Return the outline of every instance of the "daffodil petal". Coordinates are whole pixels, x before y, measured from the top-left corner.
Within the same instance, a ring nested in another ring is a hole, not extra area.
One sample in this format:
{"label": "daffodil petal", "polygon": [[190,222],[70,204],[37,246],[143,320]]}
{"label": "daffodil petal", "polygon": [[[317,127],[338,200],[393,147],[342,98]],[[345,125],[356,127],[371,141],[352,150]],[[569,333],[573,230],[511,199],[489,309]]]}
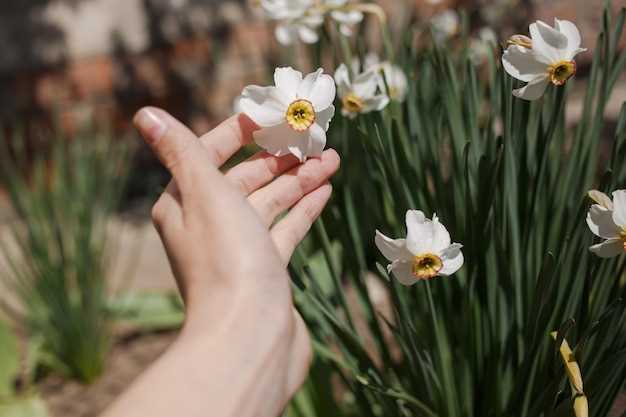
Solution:
{"label": "daffodil petal", "polygon": [[388,269],[393,275],[397,281],[406,286],[410,286],[415,284],[418,280],[413,276],[412,271],[412,262],[396,261],[389,265]]}
{"label": "daffodil petal", "polygon": [[349,73],[348,68],[345,64],[341,64],[336,70],[334,76],[335,81],[337,85],[338,93],[342,98],[351,91],[351,86],[350,77]]}
{"label": "daffodil petal", "polygon": [[443,262],[443,267],[438,274],[444,276],[448,276],[453,274],[459,270],[462,266],[464,262],[464,257],[461,251],[462,245],[457,243],[455,243],[442,250],[439,255]]}
{"label": "daffodil petal", "polygon": [[604,258],[608,258],[617,256],[624,252],[624,247],[623,242],[619,239],[610,239],[601,243],[594,245],[589,248],[590,251],[600,257]]}
{"label": "daffodil petal", "polygon": [[363,104],[363,108],[362,112],[367,113],[373,111],[379,111],[385,108],[388,104],[390,100],[388,96],[384,94],[380,94],[364,100]]}
{"label": "daffodil petal", "polygon": [[505,51],[502,57],[502,63],[504,68],[508,74],[517,79],[525,82],[529,82],[547,73],[547,65],[537,59],[537,55],[532,52],[532,50],[515,45],[510,45]]}
{"label": "daffodil petal", "polygon": [[543,95],[549,83],[548,77],[539,77],[531,81],[525,86],[519,89],[513,90],[513,95],[518,98],[530,101],[538,99]]}
{"label": "daffodil petal", "polygon": [[620,229],[615,223],[613,219],[613,212],[597,204],[595,204],[590,207],[586,220],[589,228],[597,236],[606,239],[619,238]]}
{"label": "daffodil petal", "polygon": [[320,69],[315,72],[306,76],[302,83],[301,83],[297,93],[298,97],[309,100],[316,111],[321,111],[332,105],[336,95],[336,89],[334,79],[326,74],[322,74],[324,70]]}
{"label": "daffodil petal", "polygon": [[350,25],[358,23],[362,21],[364,16],[362,12],[356,10],[346,11],[335,10],[331,12],[331,17],[338,22]]}
{"label": "daffodil petal", "polygon": [[279,43],[283,45],[289,45],[293,44],[297,36],[297,32],[294,28],[287,24],[278,24],[275,30],[275,36]]}
{"label": "daffodil petal", "polygon": [[319,37],[316,31],[308,26],[303,25],[298,27],[298,34],[300,38],[304,43],[311,44],[318,42],[319,38]]}
{"label": "daffodil petal", "polygon": [[316,123],[314,123],[309,129],[310,136],[307,145],[306,152],[306,156],[315,157],[321,156],[323,150],[326,144],[326,132],[321,126]]}
{"label": "daffodil petal", "polygon": [[412,255],[406,250],[406,239],[392,239],[386,236],[377,230],[375,237],[375,245],[386,259],[392,262],[398,260],[410,261]]}
{"label": "daffodil petal", "polygon": [[451,242],[449,233],[445,227],[440,223],[438,218],[435,213],[433,216],[432,223],[433,237],[432,246],[433,250],[438,252],[450,246]]}
{"label": "daffodil petal", "polygon": [[319,125],[325,131],[329,129],[330,122],[334,116],[335,112],[335,107],[332,105],[322,111],[317,113],[316,114],[316,118],[315,123]]}
{"label": "daffodil petal", "polygon": [[274,87],[262,87],[253,85],[245,88],[238,102],[239,109],[254,121],[258,125],[262,127],[274,126],[283,122],[285,117],[285,112],[287,105],[284,98],[279,90]]}
{"label": "daffodil petal", "polygon": [[289,98],[289,102],[290,102],[296,99],[296,93],[299,86],[302,81],[303,77],[302,72],[295,70],[291,67],[284,67],[282,68],[276,68],[274,75],[274,79],[276,87],[282,91],[285,96]]}
{"label": "daffodil petal", "polygon": [[[275,156],[282,156],[290,153],[293,146],[298,143],[305,142],[308,132],[295,132],[286,122],[279,125],[255,131],[253,135],[255,142],[269,153]],[[302,155],[295,155],[301,160]]]}
{"label": "daffodil petal", "polygon": [[582,43],[581,35],[578,29],[575,24],[570,21],[564,20],[560,20],[555,18],[555,26],[557,30],[565,36],[567,40],[567,44],[566,48],[571,59],[580,51],[581,41]]}
{"label": "daffodil petal", "polygon": [[406,214],[407,238],[407,248],[414,256],[432,251],[433,231],[432,222],[424,216],[423,212],[416,210],[409,210]]}
{"label": "daffodil petal", "polygon": [[365,72],[358,75],[355,79],[353,85],[353,89],[356,94],[360,97],[368,97],[374,95],[379,84],[379,75],[377,71],[373,70],[370,70]]}
{"label": "daffodil petal", "polygon": [[568,42],[567,37],[562,33],[552,27],[541,21],[538,21],[530,25],[529,29],[532,40],[533,47],[533,51],[548,58],[552,62],[560,61],[566,57]]}
{"label": "daffodil petal", "polygon": [[612,193],[614,209],[613,210],[613,220],[616,225],[626,230],[626,190],[619,190]]}

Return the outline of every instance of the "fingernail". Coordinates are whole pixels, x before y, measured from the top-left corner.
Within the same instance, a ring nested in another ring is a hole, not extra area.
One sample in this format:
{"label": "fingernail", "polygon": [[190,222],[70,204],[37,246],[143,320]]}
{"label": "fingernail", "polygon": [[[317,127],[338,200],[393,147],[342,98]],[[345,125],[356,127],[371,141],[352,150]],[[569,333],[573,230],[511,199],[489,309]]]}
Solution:
{"label": "fingernail", "polygon": [[134,122],[135,124],[146,141],[152,144],[156,144],[163,136],[167,129],[167,125],[161,114],[156,109],[150,108],[144,108],[139,111],[135,117]]}

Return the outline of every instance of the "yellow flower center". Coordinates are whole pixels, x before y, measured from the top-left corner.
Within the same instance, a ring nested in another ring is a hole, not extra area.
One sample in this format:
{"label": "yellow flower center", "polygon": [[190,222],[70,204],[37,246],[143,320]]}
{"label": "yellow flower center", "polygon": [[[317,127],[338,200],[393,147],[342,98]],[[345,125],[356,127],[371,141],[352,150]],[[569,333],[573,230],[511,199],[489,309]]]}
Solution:
{"label": "yellow flower center", "polygon": [[526,36],[522,35],[513,35],[507,40],[507,44],[510,45],[516,45],[524,48],[531,49],[532,49],[532,39]]}
{"label": "yellow flower center", "polygon": [[307,100],[300,99],[293,102],[288,107],[286,115],[286,120],[290,127],[297,131],[301,132],[307,130],[315,121],[316,117],[313,105]]}
{"label": "yellow flower center", "polygon": [[556,63],[549,66],[548,71],[549,76],[551,81],[554,85],[560,86],[565,84],[567,80],[573,76],[576,72],[576,65],[575,61],[561,61]]}
{"label": "yellow flower center", "polygon": [[413,261],[412,272],[415,277],[422,280],[429,279],[435,277],[440,270],[442,269],[443,265],[441,258],[431,253],[427,253],[421,255],[415,256]]}
{"label": "yellow flower center", "polygon": [[363,102],[361,98],[354,94],[350,93],[345,96],[342,100],[342,103],[345,109],[352,113],[360,113],[363,109]]}

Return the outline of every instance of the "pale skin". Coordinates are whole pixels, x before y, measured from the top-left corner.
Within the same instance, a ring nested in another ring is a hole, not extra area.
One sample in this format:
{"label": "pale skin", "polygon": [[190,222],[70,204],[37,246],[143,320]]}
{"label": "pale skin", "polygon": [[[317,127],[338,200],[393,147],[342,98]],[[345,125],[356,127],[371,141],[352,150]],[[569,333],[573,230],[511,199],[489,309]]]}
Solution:
{"label": "pale skin", "polygon": [[[244,115],[234,116],[199,139],[182,124],[161,109],[145,108],[136,115],[134,121],[146,142],[173,176],[172,180],[152,209],[153,220],[162,240],[186,307],[186,321],[177,339],[168,350],[139,377],[132,385],[101,417],[274,417],[278,416],[305,379],[312,354],[309,335],[302,319],[294,308],[287,265],[294,251],[326,204],[332,191],[328,180],[339,168],[339,158],[335,150],[326,150],[320,158],[313,158],[301,165],[294,156],[277,157],[261,152],[223,173],[218,169],[244,145],[252,141],[252,132],[258,127]],[[288,209],[287,215],[277,220]]]}

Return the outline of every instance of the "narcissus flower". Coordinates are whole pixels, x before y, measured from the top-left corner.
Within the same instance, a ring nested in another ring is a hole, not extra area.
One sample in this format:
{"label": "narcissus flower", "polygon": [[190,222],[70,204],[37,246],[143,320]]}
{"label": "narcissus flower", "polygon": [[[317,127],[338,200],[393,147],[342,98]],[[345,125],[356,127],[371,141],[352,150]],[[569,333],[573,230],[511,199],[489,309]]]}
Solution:
{"label": "narcissus flower", "polygon": [[454,10],[449,9],[441,12],[432,17],[431,21],[433,32],[434,40],[439,43],[444,41],[458,33],[460,28],[460,19],[458,15]]}
{"label": "narcissus flower", "polygon": [[335,85],[332,77],[326,74],[320,69],[306,76],[290,67],[276,69],[274,76],[275,86],[264,87],[252,85],[245,87],[239,100],[239,108],[258,125],[262,128],[254,132],[255,142],[273,155],[280,156],[291,153],[302,161],[311,156],[320,156],[326,144],[326,133],[335,111],[333,104],[336,92]]}
{"label": "narcissus flower", "polygon": [[589,197],[597,203],[590,206],[586,221],[591,231],[597,236],[606,240],[590,247],[590,251],[601,257],[607,258],[616,256],[626,251],[626,190],[618,190],[614,192],[612,201],[607,195],[596,190],[589,191]]}
{"label": "narcissus flower", "polygon": [[379,80],[379,87],[381,91],[386,92],[390,99],[401,102],[405,100],[409,86],[407,77],[403,70],[399,66],[395,65],[388,61],[380,62],[380,59],[376,53],[370,53],[365,56],[364,64],[365,70],[376,70],[380,75]]}
{"label": "narcissus flower", "polygon": [[380,232],[376,230],[375,244],[385,258],[391,262],[387,268],[402,285],[411,285],[421,280],[428,280],[438,276],[450,276],[460,269],[464,261],[463,255],[461,251],[462,245],[457,243],[452,243],[448,232],[435,215],[432,220],[426,218],[422,211],[415,210],[409,210],[406,214],[407,239],[392,239],[387,237]]}
{"label": "narcissus flower", "polygon": [[347,66],[345,64],[341,64],[336,71],[334,77],[338,90],[338,94],[342,102],[342,114],[347,117],[354,118],[360,114],[381,110],[388,104],[389,100],[386,94],[381,93],[377,93],[379,82],[379,74],[374,70],[370,70],[358,74],[352,79]]}
{"label": "narcissus flower", "polygon": [[364,13],[360,10],[350,7],[348,0],[325,0],[325,5],[330,11],[330,15],[332,19],[339,23],[341,33],[345,36],[351,36],[353,32],[352,27],[362,21],[364,17]]}
{"label": "narcissus flower", "polygon": [[576,26],[570,21],[555,19],[554,28],[541,21],[531,24],[529,28],[531,37],[529,38],[523,35],[515,35],[508,40],[508,46],[502,57],[502,62],[505,70],[513,77],[528,84],[522,88],[513,91],[514,96],[527,100],[534,100],[541,97],[549,83],[559,86],[564,85],[576,72],[575,56],[587,49],[581,48],[581,36]]}

